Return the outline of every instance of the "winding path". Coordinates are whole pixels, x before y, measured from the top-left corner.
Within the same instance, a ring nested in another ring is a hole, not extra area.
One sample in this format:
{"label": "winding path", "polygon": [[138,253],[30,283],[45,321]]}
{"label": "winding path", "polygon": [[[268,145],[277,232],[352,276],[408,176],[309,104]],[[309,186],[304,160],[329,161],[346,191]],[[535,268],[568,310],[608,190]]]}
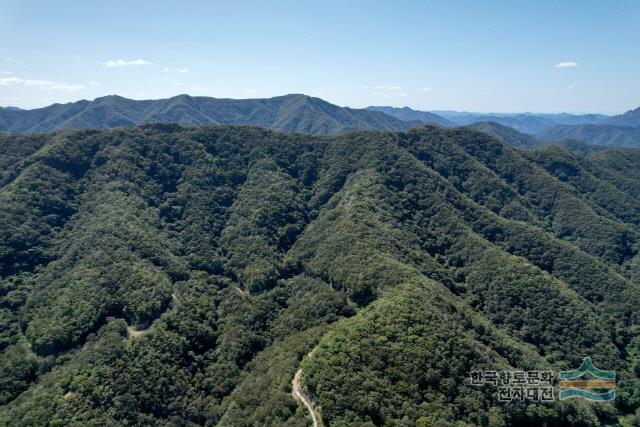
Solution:
{"label": "winding path", "polygon": [[[296,373],[292,381],[292,394],[294,399],[303,403],[309,412],[312,418],[313,423],[313,427],[320,427],[320,419],[319,415],[313,407],[312,403],[310,400],[301,389],[300,382],[300,378],[302,374],[302,369],[300,368]],[[311,356],[313,351],[306,356],[308,357]]]}

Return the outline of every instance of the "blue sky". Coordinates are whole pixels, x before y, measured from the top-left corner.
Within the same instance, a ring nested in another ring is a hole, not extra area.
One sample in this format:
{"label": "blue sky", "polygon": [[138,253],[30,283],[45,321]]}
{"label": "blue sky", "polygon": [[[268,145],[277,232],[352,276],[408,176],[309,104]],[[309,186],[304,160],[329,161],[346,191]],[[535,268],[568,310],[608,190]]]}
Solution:
{"label": "blue sky", "polygon": [[0,0],[0,105],[28,108],[113,94],[139,99],[170,97],[181,93],[230,98],[268,97],[290,93],[312,94],[342,106],[395,105],[429,110],[442,109],[493,112],[589,112],[618,113],[640,106],[640,1],[453,1],[365,0],[281,1],[62,1]]}

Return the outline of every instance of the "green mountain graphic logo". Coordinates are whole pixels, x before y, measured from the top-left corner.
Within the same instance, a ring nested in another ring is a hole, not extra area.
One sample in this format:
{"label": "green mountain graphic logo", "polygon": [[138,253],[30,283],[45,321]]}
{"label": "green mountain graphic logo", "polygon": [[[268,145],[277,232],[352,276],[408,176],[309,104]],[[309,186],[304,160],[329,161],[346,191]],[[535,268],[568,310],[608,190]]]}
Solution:
{"label": "green mountain graphic logo", "polygon": [[595,367],[590,357],[585,357],[580,367],[574,370],[560,372],[560,400],[564,400],[572,398],[582,398],[594,401],[612,401],[615,397],[615,372],[602,370]]}

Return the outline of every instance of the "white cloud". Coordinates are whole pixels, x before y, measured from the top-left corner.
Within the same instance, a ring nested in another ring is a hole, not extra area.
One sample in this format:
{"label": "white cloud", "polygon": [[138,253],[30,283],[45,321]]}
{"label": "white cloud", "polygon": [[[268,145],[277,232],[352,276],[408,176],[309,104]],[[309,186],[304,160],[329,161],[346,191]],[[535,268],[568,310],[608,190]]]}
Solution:
{"label": "white cloud", "polygon": [[190,71],[190,69],[188,68],[182,68],[175,70],[179,73],[183,73],[181,74],[189,73]]}
{"label": "white cloud", "polygon": [[77,85],[62,83],[57,83],[50,86],[46,86],[42,87],[45,89],[54,90],[61,90],[72,91],[81,90],[85,89],[85,86],[81,85]]}
{"label": "white cloud", "polygon": [[89,82],[89,85],[94,86],[100,86],[100,83],[96,81],[93,81],[93,80]]}
{"label": "white cloud", "polygon": [[397,93],[396,95],[400,97],[406,97],[407,95],[407,93]]}
{"label": "white cloud", "polygon": [[555,65],[556,68],[573,68],[578,67],[578,62],[568,61],[566,62],[561,62]]}
{"label": "white cloud", "polygon": [[0,78],[0,86],[9,86],[13,84],[18,83],[18,81],[20,81],[23,79],[18,79],[14,77],[10,77],[8,78]]}
{"label": "white cloud", "polygon": [[148,65],[151,63],[147,61],[142,59],[128,60],[118,59],[116,60],[110,60],[103,63],[102,64],[103,66],[108,67],[114,67],[131,66]]}
{"label": "white cloud", "polygon": [[423,87],[423,88],[418,89],[418,91],[423,92],[428,92],[432,91],[432,89],[427,87]]}
{"label": "white cloud", "polygon": [[164,73],[166,73],[170,71],[170,68],[168,67],[164,67],[162,71]]}
{"label": "white cloud", "polygon": [[246,89],[246,92],[251,93],[257,93],[258,91],[258,90],[254,88],[249,88],[251,89]]}
{"label": "white cloud", "polygon": [[386,90],[393,91],[402,89],[403,88],[399,86],[394,84],[387,84],[385,85],[380,85],[376,86],[376,89],[381,90]]}
{"label": "white cloud", "polygon": [[65,82],[58,82],[43,80],[24,79],[16,77],[10,77],[6,78],[0,78],[0,86],[6,87],[13,86],[38,87],[47,90],[63,90],[72,91],[85,89],[85,86],[81,85],[64,83]]}

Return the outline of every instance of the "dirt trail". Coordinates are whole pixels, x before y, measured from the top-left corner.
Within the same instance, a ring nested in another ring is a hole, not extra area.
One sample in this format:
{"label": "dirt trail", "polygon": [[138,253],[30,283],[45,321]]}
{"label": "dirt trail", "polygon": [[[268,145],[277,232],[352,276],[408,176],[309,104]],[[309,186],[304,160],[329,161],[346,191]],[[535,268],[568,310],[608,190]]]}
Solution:
{"label": "dirt trail", "polygon": [[142,336],[147,333],[149,332],[149,328],[143,330],[139,330],[132,326],[128,326],[127,328],[128,334],[130,338],[136,338]]}
{"label": "dirt trail", "polygon": [[[309,412],[312,418],[313,423],[313,427],[320,427],[320,416],[314,408],[312,403],[308,396],[301,390],[300,382],[300,378],[302,374],[302,369],[300,368],[296,373],[292,381],[292,394],[294,399],[303,403]],[[307,355],[307,358],[311,356],[315,350]]]}

